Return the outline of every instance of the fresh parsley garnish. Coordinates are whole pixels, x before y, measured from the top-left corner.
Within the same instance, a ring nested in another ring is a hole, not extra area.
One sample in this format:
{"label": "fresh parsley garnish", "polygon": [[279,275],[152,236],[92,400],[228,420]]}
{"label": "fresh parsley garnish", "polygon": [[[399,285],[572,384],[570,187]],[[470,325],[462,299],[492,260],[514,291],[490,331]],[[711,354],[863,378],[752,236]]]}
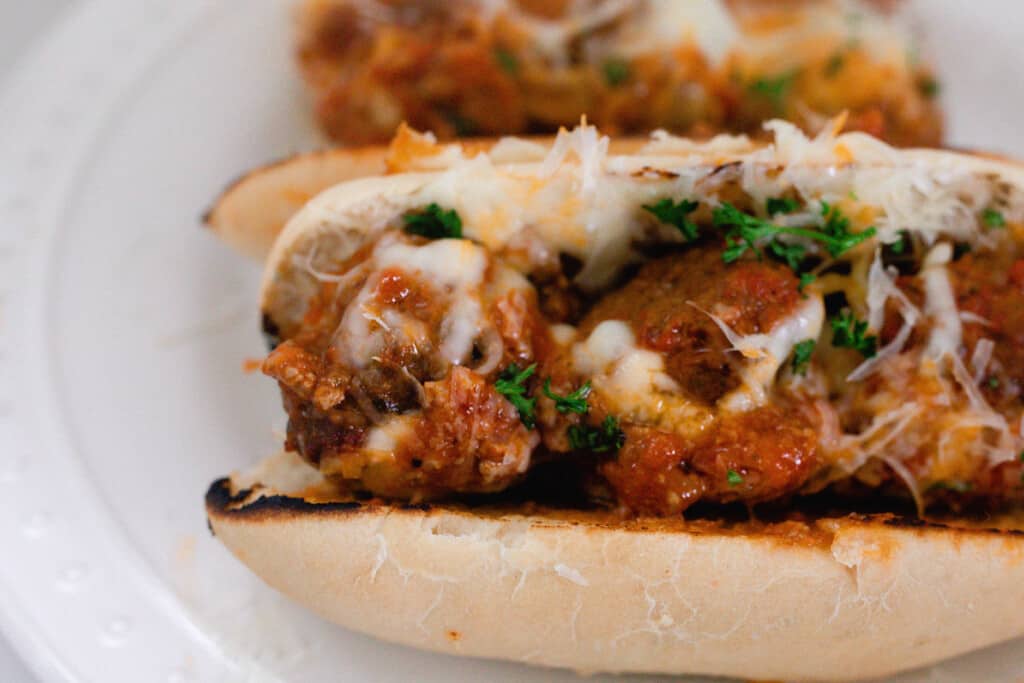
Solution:
{"label": "fresh parsley garnish", "polygon": [[528,397],[526,383],[536,370],[536,363],[522,370],[513,362],[502,372],[495,384],[495,389],[505,397],[517,410],[523,425],[532,430],[536,423],[535,410],[537,398]]}
{"label": "fresh parsley garnish", "polygon": [[502,47],[496,47],[493,54],[495,60],[502,70],[511,75],[517,74],[519,67],[519,62],[517,57],[510,51]]}
{"label": "fresh parsley garnish", "polygon": [[930,76],[926,76],[918,81],[918,88],[922,95],[928,98],[934,98],[940,93],[941,87],[940,83],[934,78]]}
{"label": "fresh parsley garnish", "polygon": [[907,238],[905,234],[901,233],[896,241],[888,245],[892,253],[899,255],[904,253],[906,249]]}
{"label": "fresh parsley garnish", "polygon": [[867,335],[868,323],[857,319],[850,310],[845,310],[838,316],[829,320],[833,331],[832,346],[854,349],[866,358],[870,358],[876,355],[877,349],[877,335]]}
{"label": "fresh parsley garnish", "polygon": [[[822,201],[822,216],[825,222],[821,230],[804,227],[781,226],[741,211],[728,202],[714,209],[712,217],[715,227],[725,230],[726,244],[722,259],[728,264],[739,259],[747,250],[751,250],[760,258],[762,254],[758,243],[769,237],[786,234],[820,242],[834,258],[876,234],[874,226],[860,233],[850,233],[850,221],[836,208]],[[782,247],[774,247],[772,252],[778,254]]]}
{"label": "fresh parsley garnish", "polygon": [[768,198],[766,201],[766,211],[771,216],[778,214],[787,214],[792,213],[799,208],[799,203],[795,200],[791,198]]}
{"label": "fresh parsley garnish", "polygon": [[998,389],[1000,386],[1000,381],[998,377],[994,376],[990,376],[987,380],[986,385],[991,389]]}
{"label": "fresh parsley garnish", "polygon": [[958,480],[941,480],[933,483],[928,487],[927,491],[940,490],[948,490],[960,493],[965,493],[970,491],[973,489],[973,485],[969,482]]}
{"label": "fresh parsley garnish", "polygon": [[817,342],[813,339],[807,339],[794,344],[792,367],[794,374],[805,375]]}
{"label": "fresh parsley garnish", "polygon": [[631,71],[629,62],[622,58],[614,57],[608,59],[603,63],[602,70],[607,84],[613,87],[617,87],[626,81],[630,77]]}
{"label": "fresh parsley garnish", "polygon": [[988,228],[1001,228],[1005,227],[1006,223],[1004,215],[1000,212],[992,208],[988,208],[983,211],[982,217],[983,221]]}
{"label": "fresh parsley garnish", "polygon": [[791,89],[799,73],[799,69],[794,69],[774,77],[762,77],[750,83],[748,89],[752,92],[760,95],[771,101],[775,108],[781,111]]}
{"label": "fresh parsley garnish", "polygon": [[567,432],[570,445],[574,450],[585,450],[597,453],[620,450],[624,444],[626,437],[624,432],[620,429],[618,419],[613,416],[607,416],[600,426],[596,427],[584,424],[570,426]]}
{"label": "fresh parsley garnish", "polygon": [[452,238],[462,238],[462,221],[455,210],[445,210],[435,203],[431,203],[422,210],[406,213],[403,217],[406,232],[411,234],[418,235],[431,239]]}
{"label": "fresh parsley garnish", "polygon": [[775,255],[786,262],[789,267],[795,272],[799,272],[802,263],[806,253],[805,247],[799,244],[784,242],[778,239],[773,239],[768,245],[769,250]]}
{"label": "fresh parsley garnish", "polygon": [[811,273],[801,273],[799,278],[798,291],[803,294],[805,288],[816,280],[817,276]]}
{"label": "fresh parsley garnish", "polygon": [[860,243],[876,234],[876,229],[872,227],[860,233],[850,233],[850,221],[848,217],[844,216],[838,207],[832,206],[825,202],[821,202],[821,215],[824,219],[823,231],[830,239],[823,243],[832,257],[837,257]]}
{"label": "fresh parsley garnish", "polygon": [[730,486],[733,487],[737,486],[743,483],[744,479],[739,473],[731,469],[727,471],[727,480]]}
{"label": "fresh parsley garnish", "polygon": [[651,205],[643,205],[643,209],[654,215],[659,221],[676,227],[689,242],[698,239],[698,226],[688,219],[688,215],[698,208],[699,202],[684,199],[676,202],[666,197]]}
{"label": "fresh parsley garnish", "polygon": [[545,382],[543,388],[544,395],[554,401],[556,409],[563,414],[569,413],[586,414],[588,410],[587,398],[591,391],[591,385],[589,381],[585,383],[580,387],[566,396],[562,396],[555,393],[551,390],[551,380],[549,377]]}

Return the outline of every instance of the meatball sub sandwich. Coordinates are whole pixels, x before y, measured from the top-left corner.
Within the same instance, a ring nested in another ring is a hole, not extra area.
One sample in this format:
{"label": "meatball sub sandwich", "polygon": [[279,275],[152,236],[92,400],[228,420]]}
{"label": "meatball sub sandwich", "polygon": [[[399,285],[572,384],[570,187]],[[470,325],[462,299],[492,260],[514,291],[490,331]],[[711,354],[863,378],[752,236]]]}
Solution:
{"label": "meatball sub sandwich", "polygon": [[841,121],[813,139],[777,120],[768,124],[773,143],[723,136],[701,144],[661,133],[629,153],[615,153],[594,128],[584,125],[546,144],[509,139],[483,153],[409,134],[415,159],[404,172],[352,180],[322,192],[293,217],[269,253],[262,296],[265,330],[274,345],[262,370],[279,383],[288,420],[286,451],[252,471],[213,483],[206,497],[211,529],[265,581],[331,620],[380,637],[433,650],[581,669],[831,680],[885,675],[1024,634],[1024,542],[1014,529],[1014,511],[1024,499],[1024,170],[1015,163],[953,152],[895,149],[863,133],[837,134]]}
{"label": "meatball sub sandwich", "polygon": [[642,133],[661,127],[680,133],[757,132],[765,118],[781,117],[817,131],[826,117],[850,110],[852,126],[897,144],[938,144],[942,128],[936,81],[910,33],[889,11],[894,2],[851,0],[308,0],[301,6],[298,57],[302,72],[314,95],[318,119],[326,133],[341,144],[385,142],[402,120],[446,138],[456,136],[553,133],[586,113],[603,129],[617,134]]}

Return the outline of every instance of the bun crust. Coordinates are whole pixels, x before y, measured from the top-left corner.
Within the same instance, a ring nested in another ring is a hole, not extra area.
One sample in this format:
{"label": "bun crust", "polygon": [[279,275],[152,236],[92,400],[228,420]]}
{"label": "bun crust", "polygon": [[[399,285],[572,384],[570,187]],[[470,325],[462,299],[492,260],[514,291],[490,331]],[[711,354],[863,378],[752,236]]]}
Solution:
{"label": "bun crust", "polygon": [[304,498],[240,491],[226,479],[213,483],[205,499],[211,529],[226,546],[268,584],[331,621],[380,638],[428,650],[594,672],[693,673],[763,679],[846,680],[885,676],[1009,639],[1024,633],[1024,537],[1019,532],[951,528],[887,515],[855,515],[752,526],[664,519],[618,520],[602,513],[490,508],[469,510],[452,506],[403,506],[305,502]]}
{"label": "bun crust", "polygon": [[203,222],[224,242],[249,258],[262,261],[285,224],[302,206],[318,193],[340,182],[360,177],[384,174],[386,170],[387,147],[374,147],[343,150],[336,149],[296,155],[251,170],[228,185],[203,217]]}

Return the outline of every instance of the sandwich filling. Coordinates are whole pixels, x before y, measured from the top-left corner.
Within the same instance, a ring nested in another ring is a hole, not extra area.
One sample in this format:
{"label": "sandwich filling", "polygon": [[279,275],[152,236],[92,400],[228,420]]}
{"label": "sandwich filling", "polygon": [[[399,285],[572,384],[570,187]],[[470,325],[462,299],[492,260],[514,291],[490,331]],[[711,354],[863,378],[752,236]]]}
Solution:
{"label": "sandwich filling", "polygon": [[[1024,500],[1024,198],[1019,187],[982,166],[956,165],[953,156],[896,151],[863,134],[824,133],[810,140],[789,124],[774,122],[772,146],[724,137],[701,146],[659,135],[640,158],[608,155],[608,141],[586,126],[562,134],[536,163],[498,163],[493,156],[453,157],[446,171],[413,176],[409,191],[337,215],[331,190],[306,208],[290,231],[316,226],[316,236],[278,266],[271,283],[303,303],[298,317],[267,313],[275,344],[263,370],[279,382],[289,419],[287,443],[346,492],[413,501],[507,490],[543,463],[572,463],[592,500],[636,515],[678,515],[697,502],[757,504],[830,489],[849,494],[907,495],[922,509],[932,505],[1001,507]],[[518,156],[541,155],[528,146]]]}
{"label": "sandwich filling", "polygon": [[445,137],[485,135],[552,133],[584,112],[603,129],[619,134],[664,128],[689,135],[757,131],[762,121],[779,116],[816,131],[827,118],[849,110],[851,126],[900,145],[937,145],[941,136],[941,117],[936,99],[938,85],[908,31],[879,9],[888,3],[856,0],[806,0],[799,2],[765,2],[761,0],[352,0],[307,0],[303,7],[298,57],[304,76],[316,94],[319,119],[330,136],[347,144],[385,142],[402,121]]}

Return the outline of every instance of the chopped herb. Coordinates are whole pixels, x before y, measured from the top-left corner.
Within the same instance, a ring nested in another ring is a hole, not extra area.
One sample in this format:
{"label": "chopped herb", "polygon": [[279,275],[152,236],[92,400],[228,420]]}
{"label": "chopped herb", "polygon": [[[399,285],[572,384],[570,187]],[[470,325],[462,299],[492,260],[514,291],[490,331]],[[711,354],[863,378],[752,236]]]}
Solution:
{"label": "chopped herb", "polygon": [[585,383],[580,387],[566,396],[561,396],[554,393],[551,389],[551,379],[547,378],[543,387],[543,391],[546,396],[555,402],[555,406],[558,411],[563,414],[568,413],[586,414],[588,410],[587,398],[591,391],[591,385],[589,381]]}
{"label": "chopped herb", "polygon": [[536,370],[536,363],[522,370],[513,363],[502,372],[495,384],[495,389],[505,397],[518,411],[521,421],[529,430],[535,426],[535,410],[537,398],[528,397],[526,383]]}
{"label": "chopped herb", "polygon": [[830,57],[825,66],[824,71],[825,78],[833,78],[838,75],[845,65],[845,56],[843,52],[836,52]]}
{"label": "chopped herb", "polygon": [[868,322],[857,320],[850,310],[845,310],[837,317],[830,320],[833,333],[832,345],[836,347],[849,348],[857,351],[867,358],[875,356],[877,349],[877,337],[873,335],[867,335]]}
{"label": "chopped herb", "polygon": [[928,487],[927,491],[940,490],[947,490],[962,493],[970,492],[974,486],[969,482],[958,480],[941,480],[933,483]]}
{"label": "chopped herb", "polygon": [[796,200],[789,198],[768,198],[766,202],[766,211],[771,216],[778,214],[787,214],[792,213],[799,208],[799,204]]}
{"label": "chopped herb", "polygon": [[493,53],[494,58],[503,71],[511,75],[517,74],[519,69],[519,62],[517,57],[510,51],[501,47],[496,47]]}
{"label": "chopped herb", "polygon": [[620,58],[610,58],[604,62],[602,68],[605,80],[611,87],[617,87],[626,81],[630,77],[631,71],[630,65],[627,60]]}
{"label": "chopped herb", "polygon": [[794,374],[802,375],[806,375],[806,371],[817,342],[813,339],[806,339],[795,344],[793,353],[792,368]]}
{"label": "chopped herb", "polygon": [[625,444],[625,433],[620,429],[618,419],[613,416],[607,416],[599,427],[584,424],[570,426],[567,433],[571,447],[576,450],[584,450],[595,452],[617,451]]}
{"label": "chopped herb", "polygon": [[436,203],[432,203],[422,210],[408,213],[403,216],[406,232],[412,234],[423,236],[431,239],[450,238],[462,238],[462,222],[456,211],[442,209]]}
{"label": "chopped herb", "polygon": [[[713,210],[713,224],[720,229],[725,229],[726,247],[722,259],[727,263],[732,263],[738,259],[750,248],[760,259],[761,253],[757,242],[783,233],[820,242],[833,257],[839,256],[858,244],[875,235],[876,231],[874,226],[860,233],[852,233],[849,229],[849,220],[838,209],[822,202],[822,216],[825,220],[822,230],[803,227],[781,226],[745,213],[729,203],[724,203]],[[779,252],[773,249],[773,253]]]}
{"label": "chopped herb", "polygon": [[918,82],[918,88],[921,94],[928,98],[934,98],[941,92],[941,85],[936,79],[930,76],[922,77]]}
{"label": "chopped herb", "polygon": [[798,286],[798,292],[803,293],[805,288],[810,284],[817,280],[817,276],[811,273],[801,273]]}
{"label": "chopped herb", "polygon": [[859,197],[855,191],[851,189],[848,193],[848,197],[854,201],[859,201]]}
{"label": "chopped herb", "polygon": [[698,236],[698,227],[686,217],[700,206],[698,202],[685,199],[681,200],[677,203],[666,197],[651,205],[643,205],[644,209],[652,214],[662,222],[676,227],[688,241],[695,241]]}
{"label": "chopped herb", "polygon": [[789,267],[795,272],[799,272],[800,266],[804,258],[806,251],[805,247],[799,244],[787,243],[778,239],[774,239],[769,243],[768,247],[771,252],[786,262]]}
{"label": "chopped herb", "polygon": [[750,83],[748,89],[752,92],[763,96],[772,102],[776,109],[781,111],[788,95],[799,73],[797,68],[774,77],[762,77]]}
{"label": "chopped herb", "polygon": [[1000,386],[1000,380],[994,376],[990,376],[987,380],[987,386],[992,389],[998,389]]}
{"label": "chopped herb", "polygon": [[471,136],[480,134],[481,126],[474,120],[456,111],[450,111],[444,115],[454,128],[456,136],[461,137]]}
{"label": "chopped herb", "polygon": [[906,249],[906,237],[902,232],[899,236],[898,240],[888,245],[892,253],[897,254],[903,254]]}
{"label": "chopped herb", "polygon": [[1004,215],[1000,212],[992,208],[988,208],[983,212],[982,217],[983,221],[988,228],[1001,228],[1005,227],[1006,223]]}
{"label": "chopped herb", "polygon": [[731,469],[727,471],[727,480],[730,486],[733,487],[737,486],[743,483],[744,479],[739,473]]}

